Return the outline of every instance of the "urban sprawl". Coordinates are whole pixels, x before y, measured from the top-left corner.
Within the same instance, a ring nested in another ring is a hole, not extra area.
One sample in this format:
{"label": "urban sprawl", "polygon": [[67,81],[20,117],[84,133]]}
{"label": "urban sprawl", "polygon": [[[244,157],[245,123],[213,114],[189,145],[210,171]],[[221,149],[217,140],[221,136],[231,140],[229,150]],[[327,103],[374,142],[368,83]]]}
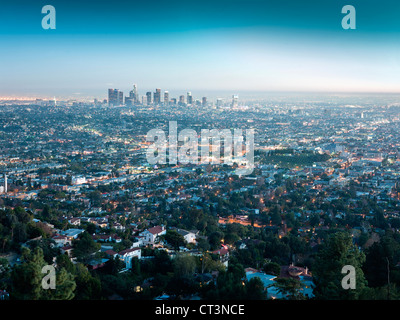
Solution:
{"label": "urban sprawl", "polygon": [[[148,299],[164,300],[239,299],[398,299],[400,295],[400,106],[398,98],[388,95],[275,95],[259,98],[244,98],[237,94],[219,98],[197,97],[189,92],[174,98],[160,89],[140,95],[136,84],[126,97],[119,89],[108,89],[108,98],[87,101],[44,99],[0,101],[0,299],[102,299],[109,300]],[[170,121],[176,121],[178,129],[254,130],[254,169],[247,175],[238,174],[241,164],[207,163],[148,164],[146,152],[151,144],[145,135],[155,127],[167,132]],[[42,287],[42,268],[49,265],[56,269],[56,289]],[[354,266],[356,289],[344,289],[342,267]]]}

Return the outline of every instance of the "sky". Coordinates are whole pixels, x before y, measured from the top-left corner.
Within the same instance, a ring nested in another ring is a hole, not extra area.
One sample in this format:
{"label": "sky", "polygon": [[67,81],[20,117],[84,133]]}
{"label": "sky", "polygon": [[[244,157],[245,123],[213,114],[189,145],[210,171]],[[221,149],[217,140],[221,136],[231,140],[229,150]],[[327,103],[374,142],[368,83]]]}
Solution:
{"label": "sky", "polygon": [[[140,94],[160,88],[174,93],[222,91],[237,92],[251,91],[270,92],[290,91],[299,92],[400,92],[400,2],[384,0],[228,0],[157,0],[105,1],[16,0],[0,3],[0,97],[89,97],[106,98],[108,88],[117,88],[127,93],[136,83]],[[56,30],[43,30],[41,23],[44,16],[41,12],[43,5],[52,5],[56,10]],[[342,7],[350,4],[356,8],[356,30],[342,29]]]}

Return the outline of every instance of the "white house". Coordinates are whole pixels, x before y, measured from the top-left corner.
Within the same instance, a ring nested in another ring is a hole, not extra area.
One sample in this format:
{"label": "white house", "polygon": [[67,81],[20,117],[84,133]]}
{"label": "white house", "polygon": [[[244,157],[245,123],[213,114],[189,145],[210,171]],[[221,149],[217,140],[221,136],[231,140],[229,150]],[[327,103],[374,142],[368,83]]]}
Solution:
{"label": "white house", "polygon": [[80,229],[74,229],[72,228],[61,232],[62,234],[63,235],[64,235],[71,241],[78,238],[79,234],[83,233],[86,230]]}
{"label": "white house", "polygon": [[140,233],[140,236],[144,237],[142,239],[143,244],[154,244],[156,241],[157,237],[166,234],[166,230],[164,226],[157,226],[150,228]]}
{"label": "white house", "polygon": [[67,236],[63,235],[56,235],[51,238],[55,241],[57,247],[64,247],[69,244],[70,244],[70,241]]}
{"label": "white house", "polygon": [[131,248],[122,251],[118,253],[118,256],[120,260],[124,261],[127,269],[131,269],[132,267],[132,260],[135,256],[136,257],[139,259],[141,259],[141,249],[139,248]]}
{"label": "white house", "polygon": [[212,252],[212,254],[215,254],[219,256],[219,259],[222,264],[226,267],[228,267],[229,258],[230,256],[228,248],[225,246],[223,246],[223,247],[219,249]]}
{"label": "white house", "polygon": [[71,180],[71,183],[74,185],[78,185],[87,183],[87,181],[85,177],[83,176],[73,176]]}
{"label": "white house", "polygon": [[80,218],[73,218],[75,217],[68,219],[68,221],[70,224],[75,226],[79,226],[81,222]]}
{"label": "white house", "polygon": [[137,238],[135,238],[133,243],[132,244],[131,248],[135,248],[139,247],[143,245],[143,242],[141,237]]}
{"label": "white house", "polygon": [[183,229],[175,228],[171,228],[171,230],[175,230],[175,231],[183,236],[184,240],[188,243],[196,243],[196,237],[198,233],[198,231],[188,231]]}

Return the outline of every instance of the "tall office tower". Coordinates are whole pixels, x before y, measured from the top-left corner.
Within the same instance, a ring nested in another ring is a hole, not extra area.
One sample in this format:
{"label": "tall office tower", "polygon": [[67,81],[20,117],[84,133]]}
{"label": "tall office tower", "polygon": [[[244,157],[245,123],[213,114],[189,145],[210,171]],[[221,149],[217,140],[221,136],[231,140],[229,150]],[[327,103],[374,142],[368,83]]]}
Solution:
{"label": "tall office tower", "polygon": [[206,97],[202,97],[202,105],[203,107],[207,105],[207,98]]}
{"label": "tall office tower", "polygon": [[123,105],[124,103],[124,98],[123,93],[124,92],[120,91],[118,93],[118,105]]}
{"label": "tall office tower", "polygon": [[238,105],[238,95],[233,95],[232,98],[232,107],[237,107]]}
{"label": "tall office tower", "polygon": [[123,105],[123,92],[122,92],[117,89],[108,89],[108,101],[109,105],[115,106],[119,105]]}
{"label": "tall office tower", "polygon": [[187,95],[187,103],[188,105],[192,105],[193,103],[193,98],[191,92],[188,92]]}
{"label": "tall office tower", "polygon": [[137,103],[139,100],[137,89],[137,85],[135,84],[133,85],[133,89],[132,91],[133,95],[132,97],[134,101],[134,103]]}
{"label": "tall office tower", "polygon": [[223,100],[221,98],[217,98],[216,102],[216,106],[219,107],[223,105]]}
{"label": "tall office tower", "polygon": [[118,90],[116,89],[108,89],[108,103],[111,107],[111,105],[115,105],[117,100]]}
{"label": "tall office tower", "polygon": [[170,101],[171,104],[176,105],[177,101],[177,99],[176,98],[172,98]]}
{"label": "tall office tower", "polygon": [[132,90],[129,93],[129,97],[126,97],[125,99],[125,103],[127,106],[131,106],[135,105],[138,101],[136,85],[134,85]]}
{"label": "tall office tower", "polygon": [[157,88],[155,92],[154,93],[154,105],[159,105],[161,101],[161,89]]}
{"label": "tall office tower", "polygon": [[183,95],[182,94],[179,98],[179,103],[177,104],[181,105],[185,105],[185,96]]}
{"label": "tall office tower", "polygon": [[169,93],[170,92],[166,91],[164,93],[164,105],[167,105],[165,106],[169,105]]}
{"label": "tall office tower", "polygon": [[151,92],[146,92],[146,96],[147,98],[146,99],[147,105],[150,105],[152,101],[151,96]]}
{"label": "tall office tower", "polygon": [[4,192],[6,195],[7,191],[7,183],[8,185],[7,180],[7,176],[8,175],[4,174]]}

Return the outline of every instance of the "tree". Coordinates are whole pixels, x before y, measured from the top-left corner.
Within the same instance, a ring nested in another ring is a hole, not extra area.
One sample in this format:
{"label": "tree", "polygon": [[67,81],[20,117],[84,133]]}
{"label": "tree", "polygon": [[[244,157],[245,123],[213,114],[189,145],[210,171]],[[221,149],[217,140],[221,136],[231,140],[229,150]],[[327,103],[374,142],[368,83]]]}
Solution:
{"label": "tree", "polygon": [[94,234],[95,233],[97,228],[96,225],[90,222],[89,222],[86,227],[86,231],[90,234]]}
{"label": "tree", "polygon": [[263,268],[264,272],[268,274],[275,275],[279,275],[280,273],[280,265],[274,262],[270,262],[270,263],[265,264]]}
{"label": "tree", "polygon": [[18,300],[36,300],[40,299],[43,294],[43,289],[41,286],[41,282],[43,275],[41,272],[42,269],[46,264],[43,257],[43,252],[39,247],[33,253],[28,249],[23,249],[22,255],[23,263],[20,265],[14,266],[11,276],[12,282],[12,286],[11,297],[12,297]]}
{"label": "tree", "polygon": [[11,296],[18,300],[52,300],[56,299],[63,300],[68,300],[73,298],[76,285],[72,274],[69,273],[62,267],[57,274],[56,272],[56,289],[44,289],[42,286],[42,280],[45,276],[41,269],[47,264],[44,259],[43,251],[41,248],[37,247],[34,251],[24,248],[22,254],[22,264],[15,266],[11,274],[12,286]]}
{"label": "tree", "polygon": [[209,241],[210,247],[213,249],[219,249],[221,244],[221,240],[223,239],[224,235],[225,234],[219,231],[216,231],[211,233],[208,239]]}
{"label": "tree", "polygon": [[293,278],[277,278],[274,285],[277,288],[278,292],[284,296],[286,298],[290,300],[304,300],[305,298],[303,294],[300,291],[302,287],[302,284],[300,280]]}
{"label": "tree", "polygon": [[197,241],[197,247],[199,250],[206,251],[210,249],[210,246],[207,240],[203,238],[198,238]]}
{"label": "tree", "polygon": [[102,196],[100,191],[96,190],[89,193],[88,197],[90,200],[92,205],[95,206],[100,206],[101,204]]}
{"label": "tree", "polygon": [[174,274],[178,276],[186,276],[191,275],[195,272],[197,264],[196,262],[196,258],[193,256],[184,254],[180,254],[173,260],[174,266]]}
{"label": "tree", "polygon": [[76,291],[76,295],[75,300],[82,300],[99,299],[101,296],[101,284],[99,279],[92,276],[89,271],[82,263],[79,263],[74,266],[76,267],[75,271]]}
{"label": "tree", "polygon": [[245,272],[243,266],[233,260],[229,265],[228,270],[220,273],[217,279],[217,283],[216,288],[212,285],[208,287],[208,291],[204,292],[205,299],[235,300],[241,300],[245,299],[247,294],[244,280],[245,278]]}
{"label": "tree", "polygon": [[10,283],[11,267],[9,264],[8,260],[4,258],[0,258],[0,288],[4,289],[8,289],[9,283]]}
{"label": "tree", "polygon": [[73,242],[74,250],[74,255],[82,262],[87,263],[91,259],[93,254],[99,250],[100,250],[101,245],[93,240],[91,235],[87,232],[84,232],[80,234],[79,239]]}
{"label": "tree", "polygon": [[400,284],[399,273],[398,269],[396,265],[400,257],[399,253],[400,249],[399,243],[394,239],[392,234],[388,232],[386,233],[379,242],[375,242],[367,251],[366,260],[363,269],[369,285],[373,287],[383,286],[388,284],[388,276],[391,281]]}
{"label": "tree", "polygon": [[75,272],[74,271],[74,266],[69,257],[67,254],[61,254],[57,256],[56,259],[57,268],[60,269],[64,268],[67,271],[71,273]]}
{"label": "tree", "polygon": [[[361,298],[366,285],[366,281],[361,267],[365,260],[365,256],[352,242],[352,237],[347,233],[343,232],[339,232],[329,236],[322,245],[320,250],[317,254],[313,268],[314,282],[316,286],[313,292],[317,299],[338,300],[351,300]],[[342,280],[346,275],[341,273],[345,265],[353,266],[355,270],[356,289],[346,290],[342,288]]]}
{"label": "tree", "polygon": [[253,300],[264,300],[266,296],[265,292],[264,291],[264,285],[260,278],[258,277],[252,277],[246,284],[246,299]]}
{"label": "tree", "polygon": [[185,246],[186,242],[183,236],[176,231],[174,230],[168,230],[164,236],[164,238],[167,242],[169,244],[174,247],[175,250],[178,250],[180,246]]}
{"label": "tree", "polygon": [[76,286],[76,284],[74,280],[74,276],[70,273],[68,273],[64,268],[60,268],[62,269],[57,273],[56,278],[56,289],[54,290],[50,289],[44,290],[44,293],[41,299],[52,300],[72,300],[76,294],[74,293]]}

